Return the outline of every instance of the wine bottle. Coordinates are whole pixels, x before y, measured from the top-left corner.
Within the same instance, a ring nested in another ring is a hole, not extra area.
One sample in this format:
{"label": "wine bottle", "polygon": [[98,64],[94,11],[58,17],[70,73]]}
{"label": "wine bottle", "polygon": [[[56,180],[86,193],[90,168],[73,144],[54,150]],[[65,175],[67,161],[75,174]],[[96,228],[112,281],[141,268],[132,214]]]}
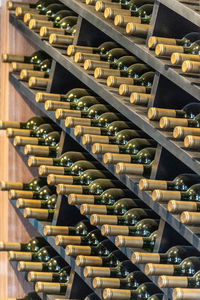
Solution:
{"label": "wine bottle", "polygon": [[152,86],[153,82],[153,77],[154,79],[155,72],[150,71],[143,74],[138,78],[124,78],[113,76],[108,76],[107,81],[107,86],[110,87],[120,87],[121,84],[135,85],[142,86]]}
{"label": "wine bottle", "polygon": [[73,165],[76,161],[87,159],[90,159],[90,156],[86,153],[71,151],[70,151],[63,153],[60,157],[56,158],[52,158],[40,157],[30,156],[28,160],[28,165],[31,167],[36,167],[44,164],[50,166],[54,166],[69,167]]}
{"label": "wine bottle", "polygon": [[111,75],[121,76],[121,73],[126,75],[124,72],[128,69],[134,64],[138,63],[139,61],[140,60],[133,56],[122,56],[115,62],[106,62],[91,60],[89,59],[84,61],[84,69],[87,70],[95,70],[94,73],[94,77],[97,78],[107,79],[108,76]]}
{"label": "wine bottle", "polygon": [[182,191],[186,191],[193,185],[199,183],[200,179],[200,176],[196,174],[192,174],[184,173],[179,175],[172,181],[157,180],[141,179],[139,182],[139,189],[142,190],[152,190],[152,191],[156,189]]}
{"label": "wine bottle", "polygon": [[77,125],[89,126],[94,127],[108,127],[108,125],[112,122],[117,121],[121,118],[119,117],[124,118],[117,113],[110,112],[106,112],[102,114],[96,119],[83,118],[73,117],[67,117],[65,121],[65,126],[71,128],[76,126]]}
{"label": "wine bottle", "polygon": [[60,128],[55,124],[43,124],[39,126],[34,130],[22,129],[11,128],[7,128],[6,133],[6,134],[8,138],[13,138],[16,136],[36,137],[38,138],[40,137],[45,138],[47,134],[55,130],[58,131],[60,131]]}
{"label": "wine bottle", "polygon": [[[132,22],[128,22],[130,23],[127,23],[126,28],[126,34],[135,36],[143,38],[146,38],[147,35],[149,30],[150,26],[149,24],[142,24]],[[150,18],[148,21],[148,23],[150,22]]]}
{"label": "wine bottle", "polygon": [[[161,118],[159,124],[160,128],[167,130],[172,129],[176,126],[194,127],[199,128],[200,126],[200,114],[199,114],[193,119],[188,119],[164,117]],[[174,130],[173,134],[176,139],[176,131]]]}
{"label": "wine bottle", "polygon": [[162,202],[166,202],[172,199],[174,200],[193,201],[197,201],[197,203],[200,199],[200,184],[194,184],[186,191],[172,191],[158,190],[154,190],[152,194],[152,200],[155,201]]}
{"label": "wine bottle", "polygon": [[35,26],[33,25],[34,26],[30,29],[39,30],[41,26],[53,26],[54,21],[57,24],[62,19],[65,17],[70,16],[74,16],[75,14],[74,12],[70,10],[66,10],[66,6],[60,3],[52,3],[54,4],[50,4],[43,12],[41,20],[40,18],[41,14],[39,12],[39,18],[37,18],[38,15],[36,14],[32,16],[30,16],[30,13],[25,14],[24,17],[24,22],[27,23],[31,20],[35,20]]}
{"label": "wine bottle", "polygon": [[49,59],[45,59],[47,60],[42,61],[40,65],[37,66],[33,66],[33,69],[30,70],[29,68],[28,70],[25,68],[21,69],[20,75],[20,79],[23,81],[28,81],[31,76],[33,76],[43,78],[49,78],[49,74],[51,69],[51,61]]}
{"label": "wine bottle", "polygon": [[91,230],[95,229],[92,225],[91,227],[89,220],[85,220],[78,222],[74,227],[68,226],[61,226],[45,225],[43,231],[44,235],[47,236],[67,235],[74,236],[86,236]]}
{"label": "wine bottle", "polygon": [[131,93],[151,94],[151,86],[141,86],[135,85],[121,84],[119,87],[119,91],[118,89],[119,95],[126,96],[130,96],[133,94]]}
{"label": "wine bottle", "polygon": [[132,256],[132,262],[137,264],[137,263],[141,264],[152,263],[160,264],[179,265],[183,260],[189,256],[199,256],[198,252],[194,247],[190,246],[184,246],[180,245],[182,246],[174,246],[169,249],[166,253],[150,253],[134,252]]}
{"label": "wine bottle", "polygon": [[162,37],[152,36],[148,39],[148,45],[149,49],[155,49],[155,48],[157,44],[172,45],[187,47],[188,47],[195,41],[200,39],[200,35],[199,32],[193,32],[186,34],[183,38],[179,39],[169,38]]}
{"label": "wine bottle", "polygon": [[7,1],[6,6],[8,10],[15,10],[19,5],[24,8],[36,8],[37,3],[42,1],[39,1],[35,4],[31,3],[27,3],[14,1]]}
{"label": "wine bottle", "polygon": [[30,56],[25,56],[10,54],[2,54],[2,62],[16,62],[20,63],[31,64],[38,65],[48,57],[48,56],[45,52],[40,50],[35,52]]}
{"label": "wine bottle", "polygon": [[29,145],[33,145],[50,146],[56,146],[60,139],[60,133],[56,131],[54,131],[49,133],[48,133],[45,138],[26,137],[18,136],[15,137],[13,142],[14,146],[24,146],[28,144]]}
{"label": "wine bottle", "polygon": [[76,258],[76,265],[80,267],[88,266],[92,266],[111,267],[115,267],[125,260],[127,260],[127,257],[119,250],[115,250],[106,256],[94,256],[78,255]]}
{"label": "wine bottle", "polygon": [[173,137],[177,139],[184,139],[184,144],[186,147],[187,148],[195,149],[196,148],[198,149],[200,130],[199,128],[192,128],[188,127],[176,126],[173,131]]}
{"label": "wine bottle", "polygon": [[[125,154],[136,155],[143,149],[145,148],[157,146],[157,143],[152,139],[145,139],[139,138],[135,138],[130,140],[124,145],[110,145],[106,144],[94,143],[92,147],[92,152],[96,154],[114,153],[119,154],[119,159],[121,155],[121,154]],[[138,162],[138,159],[135,159],[135,161],[133,157],[133,162]]]}
{"label": "wine bottle", "polygon": [[[107,77],[113,76],[114,78],[113,80],[118,82],[118,84],[114,86],[117,87],[121,85],[119,84],[124,84],[129,83],[129,79],[135,78],[137,79],[141,77],[144,74],[150,71],[152,69],[145,64],[139,63],[134,63],[134,64],[130,66],[125,70],[113,70],[116,72],[113,72],[108,69],[108,71],[104,76],[104,78],[109,78]],[[101,73],[106,72],[100,68],[96,68],[94,73],[94,77],[97,78],[102,78],[101,75]]]}
{"label": "wine bottle", "polygon": [[[145,267],[145,274],[149,276],[150,275],[156,275],[154,276],[163,275],[183,276],[193,276],[196,272],[200,270],[200,258],[198,257],[192,256],[184,259],[181,263],[177,265],[171,264],[170,265],[164,264],[159,264],[147,263]],[[189,253],[187,253],[187,256],[191,254]]]}
{"label": "wine bottle", "polygon": [[67,283],[55,283],[45,282],[38,281],[35,285],[35,291],[38,293],[50,294],[59,295],[66,295],[67,287]]}
{"label": "wine bottle", "polygon": [[39,251],[39,249],[43,247],[48,245],[48,244],[44,238],[40,237],[37,237],[32,239],[27,243],[22,243],[4,242],[0,242],[0,251],[14,251],[31,252],[35,252]]}
{"label": "wine bottle", "polygon": [[134,195],[128,190],[115,188],[110,188],[105,191],[100,195],[99,196],[95,195],[88,195],[74,194],[70,194],[68,197],[68,203],[71,205],[78,205],[87,203],[90,204],[109,205],[113,205],[116,201],[123,197],[130,197]]}
{"label": "wine bottle", "polygon": [[127,174],[138,175],[149,178],[151,174],[152,168],[154,162],[153,160],[148,164],[140,164],[124,163],[120,163],[120,162],[116,164],[116,173],[119,174]]}
{"label": "wine bottle", "polygon": [[181,223],[188,225],[197,226],[199,226],[200,223],[199,218],[200,215],[199,212],[193,212],[185,211],[183,212],[182,213],[180,219],[181,219]]}
{"label": "wine bottle", "polygon": [[147,282],[149,281],[147,277],[145,276],[143,272],[137,271],[135,271],[130,273],[124,278],[114,278],[100,277],[96,277],[93,279],[93,283],[92,283],[94,288],[106,288],[133,289],[137,289],[139,285],[145,282]]}
{"label": "wine bottle", "polygon": [[30,20],[29,25],[29,29],[41,28],[40,29],[40,36],[44,37],[48,37],[51,33],[54,33],[66,35],[64,34],[71,29],[77,22],[77,16],[74,16],[72,12],[72,15],[68,16],[66,16],[59,21],[58,22],[54,20],[53,20],[46,25],[45,23],[43,27],[43,23],[34,19]]}
{"label": "wine bottle", "polygon": [[0,189],[3,191],[13,189],[22,190],[33,191],[37,191],[42,187],[47,184],[47,179],[45,178],[39,177],[35,177],[33,180],[28,183],[14,182],[12,182],[0,181]]}
{"label": "wine bottle", "polygon": [[85,277],[88,278],[93,278],[97,276],[100,277],[120,278],[124,278],[130,273],[136,270],[136,268],[132,263],[130,260],[127,260],[122,262],[117,266],[112,268],[110,267],[99,267],[87,266],[85,267],[83,272]]}
{"label": "wine bottle", "polygon": [[149,108],[148,113],[148,118],[151,120],[159,120],[163,117],[184,118],[182,119],[194,119],[196,115],[198,115],[200,112],[200,107],[199,103],[197,103],[193,102],[186,105],[180,110],[168,109],[153,107]]}
{"label": "wine bottle", "polygon": [[28,281],[31,282],[43,281],[46,282],[55,282],[64,283],[68,281],[70,276],[70,272],[71,270],[70,266],[67,266],[63,268],[58,272],[54,273],[46,272],[40,272],[30,271],[27,276],[28,277]]}
{"label": "wine bottle", "polygon": [[57,109],[55,115],[57,119],[64,119],[68,117],[86,118],[89,119],[96,119],[104,113],[107,112],[109,112],[110,107],[102,104],[94,104],[85,111],[73,110],[61,109]]}
{"label": "wine bottle", "polygon": [[117,47],[117,45],[116,43],[111,41],[106,41],[108,42],[104,42],[97,47],[80,46],[78,45],[69,45],[67,49],[67,54],[70,56],[74,55],[77,52],[89,53],[94,54],[98,54],[103,55],[107,53],[110,50]]}
{"label": "wine bottle", "polygon": [[50,111],[52,111],[61,108],[69,110],[80,110],[87,111],[92,105],[99,104],[99,98],[92,96],[84,96],[80,98],[79,98],[77,102],[75,103],[76,102],[66,103],[68,102],[55,101],[47,100],[45,103],[45,110]]}
{"label": "wine bottle", "polygon": [[121,184],[118,180],[114,180],[99,178],[101,179],[96,179],[89,184],[88,186],[84,185],[70,185],[58,184],[57,187],[57,193],[63,195],[68,195],[72,193],[86,194],[93,195],[100,195],[106,190],[110,188],[114,188],[118,186],[119,187],[123,188],[123,184]]}
{"label": "wine bottle", "polygon": [[146,19],[147,18],[152,14],[153,7],[153,3],[151,1],[150,4],[145,4],[149,2],[143,1],[142,5],[141,3],[140,5],[135,8],[133,3],[131,0],[128,4],[123,6],[123,9],[125,8],[127,10],[124,10],[107,7],[104,12],[104,17],[107,19],[113,19],[118,15],[123,15],[131,17],[137,17]]}
{"label": "wine bottle", "polygon": [[130,23],[147,24],[149,24],[151,20],[151,14],[147,17],[134,17],[121,14],[117,14],[119,15],[115,15],[114,20],[114,24],[115,26],[126,27],[127,24]]}
{"label": "wine bottle", "polygon": [[135,290],[115,289],[108,288],[104,289],[103,294],[104,299],[107,300],[118,300],[116,299],[132,300],[141,299],[146,300],[152,295],[160,292],[160,289],[154,284],[150,282],[147,282],[142,284]]}
{"label": "wine bottle", "polygon": [[114,48],[110,50],[105,54],[95,54],[80,52],[76,52],[74,57],[74,61],[77,63],[79,63],[83,62],[88,59],[91,59],[97,61],[113,62],[119,59],[120,57],[128,55],[128,53],[125,49],[121,48]]}
{"label": "wine bottle", "polygon": [[127,129],[123,129],[125,130],[121,130],[114,136],[105,136],[88,134],[84,134],[82,138],[82,143],[85,145],[90,145],[96,143],[104,144],[121,145],[126,145],[128,142],[129,141],[135,138],[138,138],[147,137],[146,134],[139,130]]}
{"label": "wine bottle", "polygon": [[45,157],[52,157],[56,158],[58,154],[59,148],[59,144],[56,144],[56,146],[43,146],[29,145],[25,145],[24,150],[24,154],[29,155],[37,155],[41,156],[41,155]]}
{"label": "wine bottle", "polygon": [[148,218],[157,218],[157,215],[150,209],[135,208],[128,210],[124,215],[120,216],[117,215],[113,216],[108,216],[104,215],[96,214],[91,215],[90,222],[94,226],[106,224],[115,225],[124,225],[129,226],[137,224],[137,222],[143,219]]}
{"label": "wine bottle", "polygon": [[37,191],[33,191],[17,190],[11,189],[9,192],[9,199],[13,200],[14,199],[22,198],[33,199],[38,199],[40,200],[45,199],[49,199],[50,196],[54,194],[55,194],[56,190],[55,186],[51,186],[45,185],[42,187]]}
{"label": "wine bottle", "polygon": [[9,251],[9,261],[21,261],[21,260],[25,261],[42,262],[47,262],[51,259],[50,258],[56,255],[56,251],[51,247],[49,246],[48,246],[40,248],[37,252],[25,252]]}
{"label": "wine bottle", "polygon": [[129,100],[131,104],[145,106],[147,106],[152,96],[149,94],[139,93],[133,92],[132,94],[131,92],[130,98]]}
{"label": "wine bottle", "polygon": [[100,164],[96,162],[91,162],[83,160],[79,160],[71,165],[70,167],[52,166],[41,165],[39,168],[39,174],[42,176],[46,176],[50,174],[67,175],[74,176],[78,176],[82,174],[85,170],[90,169],[94,169],[98,168],[101,169]]}
{"label": "wine bottle", "polygon": [[109,255],[112,251],[116,250],[116,249],[115,245],[111,243],[108,239],[101,241],[97,246],[84,246],[72,245],[68,245],[65,249],[65,251],[66,255],[73,256],[84,255],[97,256],[105,256]]}
{"label": "wine bottle", "polygon": [[186,60],[196,61],[199,62],[200,60],[200,59],[199,55],[193,54],[188,54],[176,52],[174,53],[172,53],[171,58],[171,64],[174,65],[180,65]]}
{"label": "wine bottle", "polygon": [[173,294],[173,299],[176,300],[186,300],[188,299],[193,300],[198,299],[199,295],[199,290],[197,289],[189,288],[191,289],[187,288],[188,289],[180,288],[175,288],[173,291],[172,296]]}
{"label": "wine bottle", "polygon": [[51,174],[47,176],[47,181],[49,185],[63,184],[82,185],[88,185],[95,180],[98,179],[102,178],[103,179],[107,179],[110,177],[110,173],[106,171],[94,170],[89,170],[91,169],[84,171],[81,175],[77,176],[64,176]]}
{"label": "wine bottle", "polygon": [[168,204],[167,208],[169,212],[177,214],[186,211],[195,212],[199,212],[200,210],[200,204],[198,202],[186,201],[182,201],[170,200],[168,203]]}
{"label": "wine bottle", "polygon": [[152,233],[151,234],[149,237],[133,237],[128,236],[118,235],[115,240],[115,245],[118,247],[123,247],[138,248],[148,250],[146,251],[151,252],[153,251],[157,236],[157,231],[156,231]]}
{"label": "wine bottle", "polygon": [[33,117],[28,120],[29,121],[24,122],[10,121],[5,121],[1,120],[0,123],[0,129],[14,128],[21,129],[35,130],[42,124],[50,123],[51,122],[49,118],[43,117]]}
{"label": "wine bottle", "polygon": [[97,246],[101,241],[105,240],[105,237],[102,236],[100,231],[97,229],[90,232],[85,236],[68,236],[60,235],[56,236],[55,243],[58,246],[66,247],[68,245],[76,245],[93,246]]}
{"label": "wine bottle", "polygon": [[155,48],[155,52],[156,56],[169,56],[175,52],[175,53],[179,52],[178,53],[192,54],[199,55],[200,53],[200,40],[196,40],[196,41],[191,44],[192,45],[186,46],[177,46],[171,45],[157,44]]}
{"label": "wine bottle", "polygon": [[16,204],[17,208],[35,208],[54,209],[56,208],[57,196],[58,195],[53,195],[48,198],[50,199],[44,200],[34,200],[30,199],[18,198]]}
{"label": "wine bottle", "polygon": [[23,261],[19,261],[18,265],[17,267],[18,271],[23,272],[33,271],[40,272],[49,272],[53,273],[62,271],[60,270],[67,266],[67,264],[65,260],[60,256],[57,256],[57,255],[52,258],[51,258],[46,262],[35,262]]}
{"label": "wine bottle", "polygon": [[159,224],[158,220],[152,219],[142,219],[133,226],[127,226],[111,225],[107,225],[107,224],[102,226],[101,231],[102,235],[109,236],[116,236],[120,234],[123,235],[127,236],[132,236],[147,237],[151,235],[154,231],[158,229],[158,224]]}
{"label": "wine bottle", "polygon": [[[148,148],[144,148],[134,155],[128,154],[123,154],[109,153],[109,152],[104,154],[104,163],[107,164],[115,164],[121,162],[123,162],[124,164],[123,165],[118,167],[120,172],[122,171],[123,172],[123,168],[127,168],[127,172],[128,170],[129,164],[126,165],[125,163],[129,163],[131,164],[150,164],[153,160],[155,155],[156,149],[157,148],[150,148],[146,147]],[[96,144],[92,145],[95,146]],[[122,170],[120,169],[121,167],[122,169]],[[124,170],[125,172],[126,170],[124,169]]]}
{"label": "wine bottle", "polygon": [[[95,8],[95,10],[98,12],[104,12],[107,7],[115,8],[116,9],[120,9],[121,7],[120,1],[104,1],[106,0],[102,1],[99,1],[97,0],[95,4],[94,2]],[[118,2],[120,3],[117,3]]]}
{"label": "wine bottle", "polygon": [[181,67],[183,73],[188,73],[199,74],[200,70],[200,62],[190,61],[191,60],[187,60],[183,62],[182,67],[182,69]]}
{"label": "wine bottle", "polygon": [[[110,124],[104,124],[107,126],[103,128],[87,126],[81,126],[79,125],[75,126],[74,131],[75,136],[81,136],[85,134],[92,134],[106,136],[111,136],[115,137],[117,134],[119,132],[124,129],[129,129],[133,128],[133,124],[129,122],[122,121],[118,121],[111,121]],[[85,137],[85,139],[81,141],[86,143],[84,144],[87,144],[87,137]],[[109,115],[110,117],[110,114]],[[104,141],[103,142],[104,144]]]}
{"label": "wine bottle", "polygon": [[30,208],[25,208],[24,211],[24,218],[28,218],[28,219],[32,218],[33,219],[37,219],[39,221],[47,221],[51,222],[53,219],[54,214],[55,210],[56,209],[46,209]]}
{"label": "wine bottle", "polygon": [[[56,33],[50,33],[49,38],[49,43],[53,46],[64,48],[68,45],[72,43],[73,43],[75,34],[76,34],[77,29],[77,25],[76,24],[67,30],[68,29],[60,29],[64,32],[62,34]],[[53,29],[54,28],[41,27],[40,31],[40,35],[43,37],[47,37],[47,36]]]}
{"label": "wine bottle", "polygon": [[71,89],[68,93],[64,94],[55,94],[51,93],[41,92],[36,93],[35,98],[36,102],[44,102],[47,100],[59,101],[70,102],[77,102],[81,97],[86,96],[90,96],[89,91],[85,89],[81,88],[73,88],[75,89]]}
{"label": "wine bottle", "polygon": [[99,214],[110,215],[122,215],[128,211],[129,209],[134,208],[140,207],[142,206],[141,201],[136,199],[136,200],[129,198],[122,198],[117,201],[112,205],[100,205],[86,204],[82,204],[80,207],[80,213],[83,215]]}
{"label": "wine bottle", "polygon": [[200,271],[197,271],[194,276],[190,277],[180,276],[173,277],[175,276],[170,276],[162,275],[164,276],[159,276],[158,283],[159,287],[164,288],[174,288],[178,287],[185,288],[198,288],[199,286],[200,275]]}

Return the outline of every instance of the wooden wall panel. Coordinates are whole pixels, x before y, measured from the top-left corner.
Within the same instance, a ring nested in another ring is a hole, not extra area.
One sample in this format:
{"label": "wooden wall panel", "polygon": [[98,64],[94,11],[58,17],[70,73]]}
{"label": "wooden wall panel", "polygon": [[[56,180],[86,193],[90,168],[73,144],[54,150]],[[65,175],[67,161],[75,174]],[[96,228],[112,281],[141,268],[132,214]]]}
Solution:
{"label": "wooden wall panel", "polygon": [[[38,112],[33,111],[11,85],[8,80],[9,64],[0,64],[0,72],[1,76],[0,81],[0,119],[9,120],[19,120],[24,121]],[[30,236],[34,236],[36,234],[32,227],[24,220],[19,218],[19,216],[8,200],[8,196],[7,192],[0,192],[0,240],[7,241],[17,241],[26,242]],[[31,180],[32,176],[29,170],[23,161],[23,157],[19,155],[13,146],[8,140],[5,135],[5,131],[0,131],[0,180],[25,181]],[[1,11],[1,53],[10,53],[30,55],[34,49],[9,23],[9,14],[6,8],[6,1],[3,0]],[[27,286],[20,282],[11,266],[9,265],[6,253],[0,253],[0,298],[5,297],[22,297],[27,290]]]}

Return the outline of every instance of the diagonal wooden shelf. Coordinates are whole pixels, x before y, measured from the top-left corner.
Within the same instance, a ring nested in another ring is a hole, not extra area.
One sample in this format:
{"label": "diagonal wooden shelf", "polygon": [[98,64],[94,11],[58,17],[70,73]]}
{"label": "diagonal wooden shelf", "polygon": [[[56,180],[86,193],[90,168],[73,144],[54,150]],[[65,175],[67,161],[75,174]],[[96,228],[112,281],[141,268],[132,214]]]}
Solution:
{"label": "diagonal wooden shelf", "polygon": [[24,97],[28,98],[31,103],[39,108],[43,114],[45,114],[55,122],[68,134],[75,140],[87,151],[105,167],[129,189],[142,200],[152,209],[163,219],[189,242],[193,246],[198,249],[200,248],[200,237],[193,231],[194,229],[184,225],[180,221],[179,216],[174,215],[168,212],[166,205],[156,202],[152,201],[151,194],[147,192],[140,191],[138,185],[138,178],[135,179],[133,176],[125,175],[118,175],[115,173],[115,169],[113,165],[104,164],[102,155],[96,155],[91,152],[91,147],[83,145],[80,137],[76,137],[74,134],[74,130],[69,128],[65,128],[65,122],[62,120],[60,121],[55,118],[54,112],[49,112],[45,111],[43,103],[36,103],[34,98],[35,92],[29,88],[27,84],[22,82],[18,80],[18,77],[10,73],[10,81],[14,86]]}

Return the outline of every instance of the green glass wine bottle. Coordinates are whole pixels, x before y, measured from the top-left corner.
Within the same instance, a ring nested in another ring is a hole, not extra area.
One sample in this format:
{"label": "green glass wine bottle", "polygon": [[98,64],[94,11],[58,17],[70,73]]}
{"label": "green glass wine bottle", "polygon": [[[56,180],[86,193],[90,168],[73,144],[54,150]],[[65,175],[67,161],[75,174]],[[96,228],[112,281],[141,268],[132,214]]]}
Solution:
{"label": "green glass wine bottle", "polygon": [[151,209],[133,208],[129,210],[123,215],[121,216],[116,215],[114,216],[109,215],[108,217],[107,215],[93,214],[90,219],[91,224],[95,226],[100,225],[106,224],[115,225],[120,225],[133,226],[138,223],[138,221],[148,218],[152,218],[156,219],[157,217],[156,213],[154,213]]}
{"label": "green glass wine bottle", "polygon": [[45,138],[26,137],[18,136],[15,137],[13,142],[14,146],[19,146],[32,145],[49,146],[56,146],[60,139],[60,133],[56,131],[54,131],[49,133],[48,133]]}
{"label": "green glass wine bottle", "polygon": [[44,238],[40,237],[37,237],[32,239],[27,243],[20,243],[4,242],[0,242],[0,251],[14,251],[31,252],[38,252],[40,248],[41,248],[48,245],[48,244]]}
{"label": "green glass wine bottle", "polygon": [[164,288],[174,288],[178,287],[185,288],[199,288],[200,276],[200,271],[198,271],[191,277],[192,276],[185,277],[187,276],[168,276],[164,275],[159,277],[158,279],[158,283],[159,287]]}
{"label": "green glass wine bottle", "polygon": [[123,84],[140,86],[145,86],[150,87],[152,86],[155,73],[156,72],[148,71],[143,74],[138,78],[123,78],[115,76],[108,76],[107,81],[107,86],[110,87],[120,87],[122,83]]}
{"label": "green glass wine bottle", "polygon": [[38,191],[31,191],[19,190],[11,189],[9,192],[9,199],[16,199],[20,198],[35,199],[42,200],[42,199],[46,200],[49,199],[50,196],[56,193],[56,188],[53,186],[43,185],[45,186],[41,187]]}
{"label": "green glass wine bottle", "polygon": [[58,195],[53,195],[48,198],[50,199],[44,200],[34,200],[30,199],[18,198],[16,204],[17,208],[22,208],[20,209],[29,208],[34,208],[54,209],[56,208],[57,196]]}
{"label": "green glass wine bottle", "polygon": [[81,52],[81,51],[85,53],[98,54],[102,55],[107,53],[110,50],[117,47],[117,44],[115,42],[109,41],[108,42],[104,42],[97,47],[90,47],[86,46],[72,45],[68,46],[67,50],[67,54],[70,56],[73,55],[77,52]]}
{"label": "green glass wine bottle", "polygon": [[8,54],[2,54],[2,62],[16,62],[30,64],[38,65],[48,57],[48,55],[43,51],[36,51],[30,56],[24,56]]}
{"label": "green glass wine bottle", "polygon": [[105,191],[100,195],[99,196],[95,195],[88,195],[74,194],[70,194],[68,198],[68,203],[71,205],[78,205],[87,203],[90,204],[109,205],[113,205],[116,201],[123,197],[132,197],[133,195],[129,190],[114,188],[110,188]]}
{"label": "green glass wine bottle", "polygon": [[43,117],[33,117],[28,120],[29,121],[23,122],[9,121],[5,121],[1,120],[0,123],[0,129],[15,128],[21,129],[25,129],[34,130],[42,124],[50,123],[51,122],[49,118]]}
{"label": "green glass wine bottle", "polygon": [[0,188],[2,191],[7,190],[13,189],[22,190],[33,191],[37,191],[42,187],[47,184],[47,178],[43,177],[35,177],[34,179],[27,183],[16,182],[12,182],[0,181]]}
{"label": "green glass wine bottle", "polygon": [[47,262],[49,261],[51,257],[55,256],[57,254],[55,250],[51,247],[49,246],[45,246],[47,247],[43,247],[36,252],[24,252],[10,251],[9,254],[9,260],[12,261],[22,261],[43,262]]}
{"label": "green glass wine bottle", "polygon": [[158,229],[159,221],[160,220],[150,219],[147,218],[140,221],[133,226],[129,226],[109,225],[103,225],[101,229],[101,231],[102,235],[111,236],[115,236],[119,235],[119,234],[128,236],[145,237],[149,237],[154,231]]}
{"label": "green glass wine bottle", "polygon": [[114,180],[99,178],[101,179],[96,179],[92,181],[89,185],[72,185],[66,184],[68,185],[62,184],[58,184],[57,187],[57,193],[60,194],[64,195],[68,195],[72,193],[84,194],[91,195],[99,195],[103,193],[106,190],[110,188],[119,187],[123,188],[123,184],[121,184],[118,180]]}
{"label": "green glass wine bottle", "polygon": [[110,173],[106,171],[102,171],[93,169],[85,170],[81,175],[77,176],[65,176],[50,174],[47,179],[48,184],[53,185],[60,184],[64,184],[83,185],[88,185],[93,181],[96,179],[98,179],[102,178],[106,179],[110,177]]}
{"label": "green glass wine bottle", "polygon": [[89,153],[81,152],[70,151],[63,153],[60,157],[54,158],[48,158],[42,157],[30,156],[28,160],[28,165],[31,167],[37,167],[41,165],[58,166],[64,167],[68,167],[72,166],[72,164],[80,160],[82,160],[86,159],[90,160],[91,156],[87,154]]}
{"label": "green glass wine bottle", "polygon": [[29,282],[35,282],[39,281],[46,282],[54,282],[65,283],[69,280],[71,268],[70,266],[67,266],[63,268],[58,272],[54,273],[48,272],[40,272],[32,271],[28,273],[27,278]]}
{"label": "green glass wine bottle", "polygon": [[200,40],[196,40],[196,41],[191,44],[191,45],[187,47],[183,46],[175,46],[171,45],[157,44],[156,49],[155,47],[155,52],[157,56],[170,56],[172,53],[177,52],[186,54],[190,54],[199,55],[200,53]]}

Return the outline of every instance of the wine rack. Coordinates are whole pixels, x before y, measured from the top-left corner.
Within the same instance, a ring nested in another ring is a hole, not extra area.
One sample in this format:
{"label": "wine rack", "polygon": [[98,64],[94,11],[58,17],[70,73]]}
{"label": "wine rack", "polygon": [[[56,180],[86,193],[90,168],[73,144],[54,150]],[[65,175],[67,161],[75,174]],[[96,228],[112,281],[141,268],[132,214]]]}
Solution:
{"label": "wine rack", "polygon": [[[50,75],[50,80],[46,91],[54,93],[66,93],[66,81],[71,88],[76,87],[88,87],[125,117],[159,143],[156,150],[156,155],[150,179],[162,178],[170,180],[182,172],[194,172],[200,174],[200,152],[186,151],[183,146],[183,142],[173,140],[170,134],[159,129],[156,122],[149,121],[147,117],[147,108],[132,105],[127,102],[128,98],[117,94],[116,89],[109,88],[93,77],[90,72],[85,71],[80,64],[76,64],[70,57],[66,56],[66,50],[53,47],[36,33],[32,31],[20,20],[10,13],[10,22],[29,42],[43,50],[51,56],[53,60]],[[105,19],[102,13],[96,13],[94,7],[85,5],[84,1],[78,0],[62,0],[61,2],[78,14],[78,29],[74,41],[74,45],[87,45],[91,45],[107,40],[112,39],[153,68],[156,72],[152,89],[151,98],[148,107],[182,108],[187,102],[198,102],[200,98],[200,77],[193,78],[184,76],[179,69],[169,65],[168,61],[155,57],[154,53],[147,48],[145,39],[124,36],[124,29],[114,27],[113,22]],[[117,175],[113,165],[105,165],[102,155],[93,154],[90,146],[83,145],[80,138],[75,136],[73,129],[65,127],[64,121],[56,120],[54,112],[45,111],[43,103],[36,103],[35,98],[36,90],[29,88],[27,83],[22,82],[16,74],[10,73],[9,78],[10,82],[23,97],[28,104],[39,109],[41,115],[46,115],[61,127],[62,133],[60,144],[60,154],[72,149],[77,149],[86,151],[107,169],[131,191],[159,215],[160,221],[154,252],[164,252],[175,243],[182,245],[186,243],[193,245],[196,249],[200,249],[200,242],[199,233],[193,228],[182,224],[179,217],[168,212],[165,204],[161,204],[153,201],[149,192],[140,191],[138,185],[139,178],[135,176],[123,175]],[[168,36],[175,37],[181,37],[189,31],[198,31],[200,24],[200,14],[196,11],[192,10],[192,6],[177,0],[160,0],[155,2],[148,36],[152,34],[158,35],[164,33]],[[66,255],[63,247],[55,246],[54,237],[45,237],[49,243],[67,262],[72,268],[70,279],[70,285],[67,291],[66,297],[73,298],[86,295],[94,290],[99,299],[103,299],[101,290],[92,288],[92,279],[83,277],[83,269],[75,265],[75,259]],[[52,225],[73,225],[86,217],[80,215],[78,206],[70,206],[64,197],[59,196]],[[30,218],[29,223],[36,229],[39,234],[43,235],[44,223]],[[172,299],[172,289],[161,289],[163,293],[163,300]],[[132,250],[127,248],[119,249],[131,260]],[[149,275],[149,279],[157,285],[157,277]],[[140,271],[144,271],[144,265],[137,265]],[[24,158],[23,149],[18,150]],[[16,201],[12,201],[13,206],[16,207]],[[110,237],[110,241],[114,242],[114,238]],[[47,299],[53,299],[50,295]],[[16,264],[12,264],[14,269]],[[24,211],[20,209],[21,214]],[[43,295],[39,295],[44,299]]]}

